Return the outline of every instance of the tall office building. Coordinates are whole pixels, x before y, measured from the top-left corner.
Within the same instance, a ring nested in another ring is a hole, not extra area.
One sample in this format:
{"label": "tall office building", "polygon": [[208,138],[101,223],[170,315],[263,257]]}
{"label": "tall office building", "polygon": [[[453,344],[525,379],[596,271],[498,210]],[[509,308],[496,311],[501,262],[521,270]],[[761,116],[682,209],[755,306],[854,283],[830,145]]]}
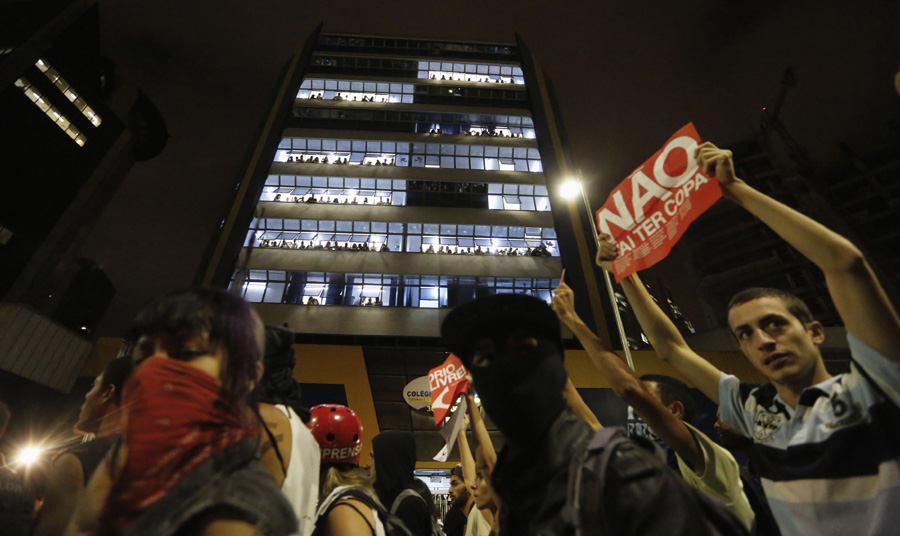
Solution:
{"label": "tall office building", "polygon": [[[567,201],[557,196],[558,184],[572,169],[550,83],[524,44],[493,44],[329,34],[316,32],[291,62],[246,171],[235,186],[234,200],[221,223],[221,234],[211,244],[201,283],[236,287],[270,325],[286,324],[298,332],[298,343],[331,343],[362,349],[379,428],[416,429],[421,455],[438,451],[440,440],[428,418],[411,411],[402,401],[403,385],[441,363],[445,354],[439,340],[441,320],[452,307],[482,295],[523,292],[548,302],[565,265],[567,282],[588,299],[580,300],[578,312],[601,332],[607,331],[593,264],[593,241],[581,200]],[[302,349],[301,364],[321,348]]]}
{"label": "tall office building", "polygon": [[[548,106],[546,80],[520,46],[325,34],[315,35],[286,77],[282,98],[270,121],[282,123],[267,132],[248,173],[245,196],[231,208],[246,213],[231,220],[207,272],[207,282],[222,283],[235,276],[245,298],[254,303],[268,324],[287,323],[300,333],[357,336],[437,337],[444,310],[477,296],[510,292],[527,293],[549,302],[562,268],[561,254],[576,282],[582,269],[565,205],[554,212],[557,200],[551,187],[566,166],[564,153],[552,148],[563,140],[558,125],[540,105]],[[568,236],[561,237],[560,218]]]}

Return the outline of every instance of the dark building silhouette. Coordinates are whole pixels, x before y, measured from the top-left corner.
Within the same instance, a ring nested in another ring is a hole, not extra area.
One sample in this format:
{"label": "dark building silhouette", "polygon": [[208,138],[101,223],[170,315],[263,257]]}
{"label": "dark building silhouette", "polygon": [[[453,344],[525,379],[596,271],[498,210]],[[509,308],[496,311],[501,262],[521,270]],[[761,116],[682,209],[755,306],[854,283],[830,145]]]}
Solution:
{"label": "dark building silhouette", "polygon": [[112,282],[92,260],[75,258],[75,252],[135,160],[151,159],[164,148],[167,137],[164,121],[148,98],[115,78],[114,65],[100,54],[99,6],[96,0],[6,2],[0,8],[0,163],[4,178],[0,192],[0,370],[65,392],[71,387],[91,346],[92,336],[115,291]]}

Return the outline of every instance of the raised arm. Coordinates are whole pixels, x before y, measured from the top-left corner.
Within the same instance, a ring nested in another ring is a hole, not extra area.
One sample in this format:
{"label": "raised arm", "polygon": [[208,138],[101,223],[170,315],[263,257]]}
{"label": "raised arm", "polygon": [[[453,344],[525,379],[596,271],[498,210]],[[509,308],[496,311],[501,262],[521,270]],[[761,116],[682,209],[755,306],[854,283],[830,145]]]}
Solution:
{"label": "raised arm", "polygon": [[554,291],[552,307],[560,319],[575,335],[585,349],[592,363],[602,375],[606,377],[615,393],[623,400],[634,408],[636,413],[702,477],[705,470],[703,453],[687,426],[667,407],[662,404],[621,358],[582,321],[574,310],[574,295],[571,289],[563,282]]}
{"label": "raised arm", "polygon": [[467,440],[466,431],[469,424],[469,417],[465,414],[463,424],[458,434],[457,443],[459,447],[460,457],[464,480],[466,485],[470,492],[472,491],[472,486],[476,478],[476,467],[475,460]]}
{"label": "raised arm", "polygon": [[563,392],[564,397],[576,415],[587,423],[594,431],[598,430],[603,427],[596,416],[587,405],[575,387],[569,377]]}
{"label": "raised arm", "polygon": [[[469,416],[472,426],[477,446],[480,446],[485,457],[485,464],[491,471],[497,460],[497,455],[483,419],[474,399],[474,393],[470,390],[466,395]],[[469,386],[473,384],[470,376],[469,381]]]}
{"label": "raised arm", "polygon": [[[659,307],[637,275],[632,274],[621,281],[621,285],[642,329],[659,357],[664,361],[670,364],[680,373],[686,377],[702,392],[714,402],[719,403],[719,382],[722,372],[696,353],[690,348],[677,328]],[[609,235],[602,235],[596,259],[598,265],[610,271],[609,261],[618,256],[618,249],[616,245],[608,241]]]}
{"label": "raised arm", "polygon": [[755,190],[735,175],[731,151],[720,149],[708,141],[697,148],[696,155],[698,163],[708,175],[715,174],[721,185],[724,195],[758,218],[823,271],[831,297],[848,331],[856,337],[892,361],[900,361],[900,319],[862,253],[848,240],[808,217]]}

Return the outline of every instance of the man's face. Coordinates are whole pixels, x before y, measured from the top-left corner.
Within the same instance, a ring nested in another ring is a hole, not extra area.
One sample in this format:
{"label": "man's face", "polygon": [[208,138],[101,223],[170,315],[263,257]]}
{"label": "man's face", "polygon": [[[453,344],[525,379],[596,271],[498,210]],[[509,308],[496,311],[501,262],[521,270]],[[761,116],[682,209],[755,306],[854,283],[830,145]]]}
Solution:
{"label": "man's face", "polygon": [[101,389],[102,381],[102,374],[96,377],[91,389],[85,396],[85,400],[81,408],[78,420],[75,426],[76,430],[83,433],[97,433],[100,425],[100,421],[104,416],[106,409],[104,402],[105,391]]}
{"label": "man's face", "polygon": [[460,504],[464,506],[468,501],[468,490],[461,476],[453,475],[450,480],[449,495],[451,504],[455,505]]}
{"label": "man's face", "polygon": [[782,300],[777,297],[763,297],[735,306],[730,310],[728,319],[731,330],[739,342],[743,353],[760,372],[775,383],[791,383],[813,375],[821,359],[818,346],[824,339],[824,332],[821,324],[815,322],[805,325],[787,310]]}

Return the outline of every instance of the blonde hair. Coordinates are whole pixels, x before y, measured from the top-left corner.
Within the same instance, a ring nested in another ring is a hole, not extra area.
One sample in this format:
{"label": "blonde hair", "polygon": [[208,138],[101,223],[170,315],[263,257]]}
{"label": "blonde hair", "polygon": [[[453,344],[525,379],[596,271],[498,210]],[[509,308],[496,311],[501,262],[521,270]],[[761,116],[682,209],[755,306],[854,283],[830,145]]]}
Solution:
{"label": "blonde hair", "polygon": [[321,466],[320,475],[320,488],[319,499],[321,500],[328,496],[333,490],[341,486],[350,486],[362,489],[372,495],[373,499],[380,504],[377,497],[373,484],[373,480],[365,470],[358,467],[345,464],[340,465],[334,464],[325,464]]}

